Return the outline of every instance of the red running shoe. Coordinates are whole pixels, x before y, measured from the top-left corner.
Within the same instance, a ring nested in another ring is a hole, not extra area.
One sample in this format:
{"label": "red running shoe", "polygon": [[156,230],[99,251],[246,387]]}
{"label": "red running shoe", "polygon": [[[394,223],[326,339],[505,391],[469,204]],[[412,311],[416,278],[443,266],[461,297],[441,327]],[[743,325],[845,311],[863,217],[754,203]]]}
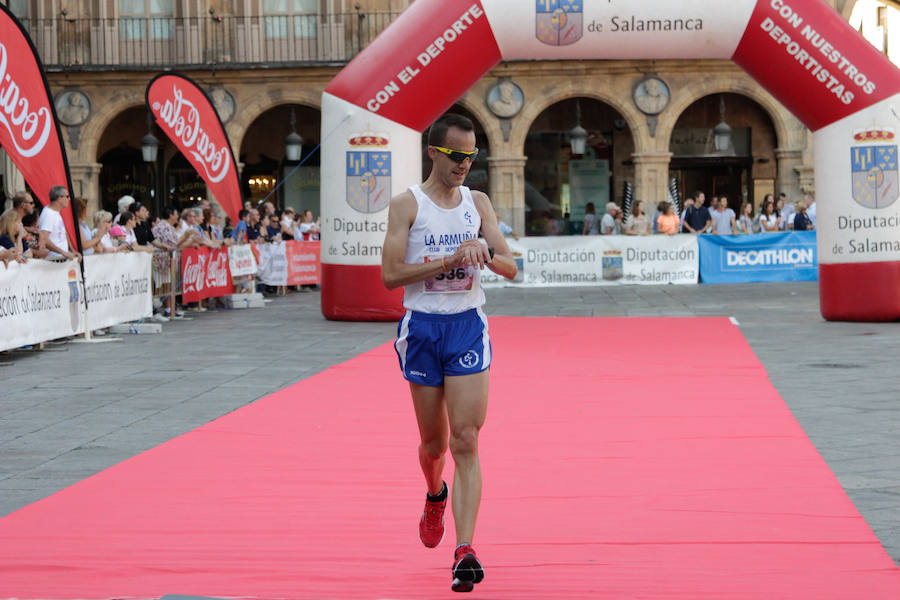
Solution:
{"label": "red running shoe", "polygon": [[463,544],[455,549],[455,558],[452,573],[453,578],[451,588],[455,592],[469,592],[473,590],[474,585],[482,581],[484,577],[484,570],[482,565],[477,557],[473,548],[467,544]]}
{"label": "red running shoe", "polygon": [[431,548],[437,547],[441,542],[443,538],[445,529],[444,530],[443,518],[448,496],[447,484],[443,482],[443,488],[437,497],[443,499],[436,501],[430,501],[427,496],[424,510],[419,525],[419,536],[424,546]]}

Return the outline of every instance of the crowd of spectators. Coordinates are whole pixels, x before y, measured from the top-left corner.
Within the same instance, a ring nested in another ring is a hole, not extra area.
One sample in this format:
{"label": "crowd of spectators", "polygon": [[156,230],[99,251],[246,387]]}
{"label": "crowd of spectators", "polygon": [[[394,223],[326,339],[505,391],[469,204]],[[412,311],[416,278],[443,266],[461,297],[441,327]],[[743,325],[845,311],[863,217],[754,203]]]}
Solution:
{"label": "crowd of spectators", "polygon": [[816,219],[815,197],[810,194],[804,195],[804,200],[789,204],[784,192],[777,198],[767,193],[754,215],[753,204],[744,201],[737,214],[729,205],[727,196],[713,196],[707,208],[704,192],[698,191],[694,195],[687,197],[680,215],[676,212],[674,203],[667,201],[660,202],[652,218],[645,212],[645,203],[640,200],[634,201],[628,215],[614,202],[607,203],[602,217],[598,216],[593,202],[587,202],[582,230],[582,235],[673,235],[679,233],[725,235],[793,231],[810,231],[815,229]]}
{"label": "crowd of spectators", "polygon": [[[80,259],[81,255],[126,252],[152,252],[153,285],[160,301],[153,318],[159,321],[183,317],[185,313],[177,308],[176,297],[180,280],[177,251],[186,248],[208,247],[212,248],[249,243],[275,243],[288,240],[319,240],[319,223],[310,209],[298,214],[290,207],[279,212],[269,200],[255,208],[248,200],[240,212],[238,222],[231,226],[222,208],[205,200],[192,207],[181,209],[165,207],[159,215],[151,215],[149,208],[128,194],[117,200],[117,215],[101,209],[88,216],[87,201],[83,198],[70,199],[67,187],[57,186],[50,190],[50,203],[42,209],[29,192],[17,192],[0,216],[0,260],[6,265],[13,261],[23,263],[31,259]],[[81,254],[70,244],[62,214],[71,201],[81,240]],[[196,308],[204,310],[202,303]]]}

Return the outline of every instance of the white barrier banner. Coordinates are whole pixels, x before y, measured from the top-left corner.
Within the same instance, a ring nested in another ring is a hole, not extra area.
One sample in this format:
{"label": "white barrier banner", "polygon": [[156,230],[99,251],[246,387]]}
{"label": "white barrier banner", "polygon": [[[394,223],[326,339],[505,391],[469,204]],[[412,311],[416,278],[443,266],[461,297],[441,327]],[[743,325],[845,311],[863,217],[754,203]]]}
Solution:
{"label": "white barrier banner", "polygon": [[152,316],[151,254],[143,252],[90,255],[85,257],[85,291],[88,302],[88,315],[87,324],[92,330]]}
{"label": "white barrier banner", "polygon": [[259,254],[259,263],[258,267],[257,280],[265,285],[276,286],[283,286],[287,285],[288,273],[288,267],[286,251],[286,243],[263,244],[255,245]]}
{"label": "white barrier banner", "polygon": [[256,260],[249,244],[233,245],[228,248],[229,262],[229,266],[232,277],[246,276],[256,274],[258,270]]}
{"label": "white barrier banner", "polygon": [[4,268],[0,263],[0,351],[69,336],[84,332],[80,267],[73,261],[63,263],[40,260],[30,260],[23,264],[11,262]]}
{"label": "white barrier banner", "polygon": [[633,284],[655,285],[662,284],[697,284],[699,274],[699,250],[696,236],[684,234],[672,236],[580,236],[523,238],[519,241],[507,240],[517,262],[519,273],[514,281],[505,280],[487,269],[481,274],[483,287],[521,286],[530,287],[614,285]]}

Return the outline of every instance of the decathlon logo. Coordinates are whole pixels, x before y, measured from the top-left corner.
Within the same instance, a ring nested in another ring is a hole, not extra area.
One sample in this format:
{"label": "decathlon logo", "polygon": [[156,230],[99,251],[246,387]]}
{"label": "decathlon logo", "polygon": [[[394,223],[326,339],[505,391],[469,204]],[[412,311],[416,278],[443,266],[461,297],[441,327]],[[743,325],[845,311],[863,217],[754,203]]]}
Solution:
{"label": "decathlon logo", "polygon": [[479,360],[479,354],[471,349],[467,353],[460,357],[459,362],[460,365],[465,368],[470,368],[474,367],[478,364]]}
{"label": "decathlon logo", "polygon": [[781,249],[745,250],[726,250],[726,266],[731,267],[783,266],[800,267],[815,267],[814,248],[783,248]]}

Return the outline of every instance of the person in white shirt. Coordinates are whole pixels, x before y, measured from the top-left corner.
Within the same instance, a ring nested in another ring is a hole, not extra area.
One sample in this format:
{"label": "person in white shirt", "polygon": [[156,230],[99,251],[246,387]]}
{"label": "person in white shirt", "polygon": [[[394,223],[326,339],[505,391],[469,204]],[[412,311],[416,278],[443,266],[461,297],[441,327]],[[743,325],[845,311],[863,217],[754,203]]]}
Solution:
{"label": "person in white shirt", "polygon": [[606,206],[606,212],[603,216],[601,222],[600,231],[601,235],[613,235],[617,233],[617,228],[615,216],[619,210],[618,205],[614,202],[608,202]]}
{"label": "person in white shirt", "polygon": [[793,217],[795,212],[795,204],[787,202],[786,193],[780,193],[777,201],[776,202],[776,212],[778,212],[781,217],[781,222],[779,226],[779,230],[786,231],[790,229],[790,225],[793,221]]}
{"label": "person in white shirt", "polygon": [[81,256],[76,252],[70,252],[62,211],[69,206],[70,200],[69,192],[65,186],[53,186],[49,192],[50,203],[41,213],[39,219],[40,243],[50,251],[47,257],[51,259],[56,258],[77,259]]}
{"label": "person in white shirt", "polygon": [[806,214],[815,229],[817,225],[816,220],[816,200],[813,194],[808,193],[804,195],[804,202],[807,208],[806,210]]}

